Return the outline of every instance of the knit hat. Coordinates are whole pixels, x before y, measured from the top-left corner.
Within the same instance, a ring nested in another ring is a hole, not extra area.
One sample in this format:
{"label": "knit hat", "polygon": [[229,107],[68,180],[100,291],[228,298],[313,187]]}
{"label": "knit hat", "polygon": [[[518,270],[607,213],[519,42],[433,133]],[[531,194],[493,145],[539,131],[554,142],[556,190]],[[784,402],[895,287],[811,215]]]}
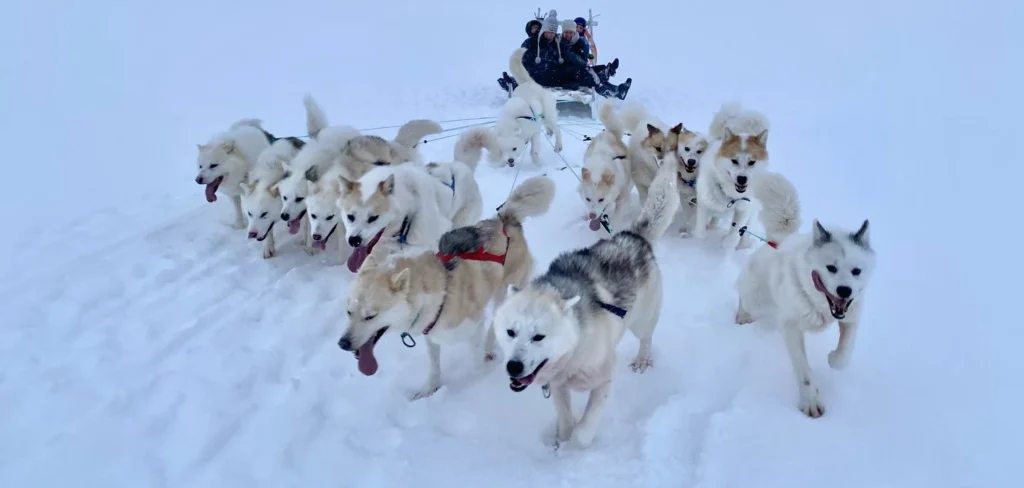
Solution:
{"label": "knit hat", "polygon": [[587,24],[587,20],[582,17],[578,17],[574,19],[574,23],[583,27],[586,28]]}
{"label": "knit hat", "polygon": [[[538,51],[537,55],[534,62],[538,65],[541,61],[540,52],[540,40],[545,32],[551,32],[557,35],[558,31],[557,11],[553,9],[548,12],[547,17],[543,20],[543,24],[541,29],[538,33],[537,41]],[[563,61],[560,50],[560,45],[556,40],[555,42],[559,57],[559,63],[563,63]]]}
{"label": "knit hat", "polygon": [[538,28],[542,27],[542,25],[541,21],[537,20],[530,20],[526,25],[526,32],[527,36],[532,35],[531,30],[531,29],[535,24]]}

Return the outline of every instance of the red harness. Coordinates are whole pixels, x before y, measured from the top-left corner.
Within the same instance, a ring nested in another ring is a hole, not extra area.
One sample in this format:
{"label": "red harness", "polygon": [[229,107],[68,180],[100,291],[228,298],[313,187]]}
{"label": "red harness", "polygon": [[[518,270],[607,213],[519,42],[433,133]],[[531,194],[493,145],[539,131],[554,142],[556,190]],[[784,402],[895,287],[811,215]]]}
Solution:
{"label": "red harness", "polygon": [[450,254],[446,254],[439,252],[435,255],[445,264],[456,258],[473,261],[482,261],[493,262],[504,265],[510,243],[510,239],[504,224],[501,231],[506,238],[506,249],[504,253],[500,255],[484,251],[484,247],[480,246],[476,251]]}

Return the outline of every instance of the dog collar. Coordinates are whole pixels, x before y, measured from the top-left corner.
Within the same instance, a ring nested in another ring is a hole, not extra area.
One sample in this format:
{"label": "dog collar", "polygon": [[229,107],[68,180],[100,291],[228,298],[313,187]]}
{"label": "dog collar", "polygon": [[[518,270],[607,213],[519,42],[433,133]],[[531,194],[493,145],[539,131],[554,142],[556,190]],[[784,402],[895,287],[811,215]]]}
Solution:
{"label": "dog collar", "polygon": [[[434,328],[439,320],[444,308],[445,301],[442,301],[437,313],[431,323],[430,323],[423,329],[422,334],[425,336]],[[416,342],[413,336],[406,332],[401,333],[401,340],[406,347],[411,348],[416,346]],[[415,325],[416,322],[422,314],[422,310],[416,314],[416,315],[412,321],[411,325]]]}
{"label": "dog collar", "polygon": [[627,310],[617,306],[609,304],[599,301],[596,303],[603,309],[623,319],[627,313]]}
{"label": "dog collar", "polygon": [[411,220],[409,216],[406,216],[403,220],[402,225],[397,233],[392,236],[398,238],[399,243],[403,244],[407,244],[407,238],[411,228]]}
{"label": "dog collar", "polygon": [[681,180],[688,186],[692,188],[695,187],[696,179],[690,180],[685,179],[680,177]]}

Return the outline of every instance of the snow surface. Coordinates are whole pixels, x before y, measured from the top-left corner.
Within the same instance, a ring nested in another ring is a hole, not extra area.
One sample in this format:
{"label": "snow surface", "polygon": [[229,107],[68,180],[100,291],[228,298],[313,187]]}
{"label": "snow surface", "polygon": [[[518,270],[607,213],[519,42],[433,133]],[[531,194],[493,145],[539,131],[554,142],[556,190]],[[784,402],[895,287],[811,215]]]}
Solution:
{"label": "snow surface", "polygon": [[[657,245],[668,296],[654,342],[655,369],[638,376],[626,368],[638,342],[628,334],[621,344],[618,375],[598,437],[591,449],[549,451],[539,439],[555,412],[537,389],[515,395],[499,370],[476,371],[470,347],[443,351],[444,388],[428,400],[408,402],[427,368],[423,347],[408,351],[391,335],[378,346],[381,371],[370,379],[357,373],[355,360],[337,348],[350,272],[300,251],[289,236],[279,240],[279,257],[262,261],[258,246],[227,226],[232,214],[227,199],[207,205],[194,178],[195,144],[241,117],[259,117],[278,136],[303,133],[302,94],[314,93],[333,122],[369,128],[425,117],[442,120],[495,115],[503,98],[495,84],[536,5],[511,2],[248,2],[17,2],[6,6],[0,34],[0,126],[6,138],[1,216],[7,224],[0,301],[0,486],[303,486],[453,486],[974,487],[1019,486],[1022,327],[1010,293],[1019,292],[1020,255],[1001,250],[1019,244],[1016,194],[1021,175],[1016,130],[1021,108],[1020,2],[756,2],[563,2],[552,6],[569,19],[591,7],[602,15],[595,33],[603,60],[621,57],[620,79],[634,77],[631,95],[664,118],[703,129],[720,102],[737,99],[772,118],[772,164],[795,182],[809,216],[852,227],[869,217],[879,261],[853,361],[844,372],[830,371],[824,358],[837,339],[836,328],[808,340],[809,357],[821,384],[827,415],[814,421],[801,415],[785,346],[769,327],[733,325],[733,282],[746,253],[721,252],[711,244],[667,236]],[[519,179],[547,170],[559,187],[552,211],[525,226],[540,270],[560,251],[587,245],[597,237],[584,226],[573,177],[546,148],[543,168],[523,167]],[[505,199],[515,171],[479,168],[487,211]],[[429,159],[450,159],[452,138],[422,146]],[[567,133],[564,157],[579,165],[585,146]]]}

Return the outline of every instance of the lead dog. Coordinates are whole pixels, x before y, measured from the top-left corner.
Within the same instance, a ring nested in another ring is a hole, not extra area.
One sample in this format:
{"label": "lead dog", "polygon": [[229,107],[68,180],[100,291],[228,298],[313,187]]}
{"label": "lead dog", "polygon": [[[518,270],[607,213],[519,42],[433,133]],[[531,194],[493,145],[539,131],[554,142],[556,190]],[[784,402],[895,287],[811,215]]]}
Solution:
{"label": "lead dog", "polygon": [[[509,297],[495,312],[493,328],[504,356],[511,389],[519,393],[535,383],[550,386],[557,415],[553,443],[572,441],[581,446],[588,446],[594,438],[613,380],[616,361],[616,347],[627,329],[640,339],[639,351],[631,364],[633,371],[642,372],[651,366],[651,341],[660,314],[662,298],[662,276],[651,244],[668,229],[679,206],[676,184],[676,161],[669,157],[653,181],[649,197],[638,219],[631,227],[587,248],[563,253],[554,260],[546,272],[521,289],[511,288]],[[590,392],[584,412],[577,423],[574,419],[570,398],[570,390]]]}
{"label": "lead dog", "polygon": [[[678,160],[679,166],[677,171],[680,208],[677,218],[681,222],[680,234],[685,236],[691,233],[696,217],[697,200],[696,195],[696,183],[700,173],[699,162],[708,146],[708,142],[702,134],[688,129],[681,123],[668,130],[665,141],[665,151],[668,156],[674,155]],[[709,227],[715,224],[709,222]]]}
{"label": "lead dog", "polygon": [[[294,137],[284,137],[276,141],[260,155],[256,165],[251,171],[247,182],[241,183],[242,192],[241,202],[249,221],[248,238],[262,243],[262,257],[267,260],[276,254],[275,242],[273,229],[280,216],[282,206],[278,186],[285,173],[284,167],[305,144],[301,139]],[[301,235],[301,245],[308,250],[307,235]]]}
{"label": "lead dog", "polygon": [[536,164],[540,164],[539,147],[543,137],[541,133],[542,126],[547,135],[555,137],[554,150],[557,154],[562,151],[563,145],[562,133],[558,121],[556,101],[552,93],[537,83],[529,74],[522,61],[526,48],[519,48],[512,53],[509,60],[509,70],[519,85],[503,106],[493,129],[502,153],[502,159],[509,166],[514,166],[521,158],[529,145],[532,160]]}
{"label": "lead dog", "polygon": [[231,226],[242,230],[246,225],[241,204],[242,182],[246,181],[249,172],[262,152],[269,147],[274,136],[262,129],[260,119],[243,119],[231,125],[229,130],[216,134],[205,144],[197,144],[198,152],[197,158],[198,172],[194,182],[206,186],[205,193],[207,201],[211,203],[217,201],[217,192],[230,197],[235,211],[235,219]]}
{"label": "lead dog", "polygon": [[[581,180],[576,190],[585,203],[585,217],[591,221],[591,230],[599,230],[601,216],[607,215],[613,227],[618,228],[623,222],[630,202],[632,186],[631,167],[628,155],[628,148],[621,138],[621,132],[605,131],[598,133],[589,143],[584,156],[584,165],[581,171]],[[615,125],[609,122],[614,115],[614,105],[605,102],[599,109],[599,118],[606,127]]]}
{"label": "lead dog", "polygon": [[606,129],[620,138],[627,130],[630,134],[628,149],[632,181],[638,192],[641,206],[645,204],[650,186],[662,163],[666,154],[665,150],[666,134],[669,128],[664,122],[650,114],[643,106],[637,103],[627,103],[619,117],[610,111],[606,114],[602,114],[601,119]]}
{"label": "lead dog", "polygon": [[[424,385],[412,399],[430,396],[441,387],[440,356],[441,346],[461,342],[483,329],[484,310],[492,299],[501,302],[509,285],[524,285],[532,272],[532,257],[524,235],[522,224],[524,218],[546,214],[554,195],[554,184],[547,176],[536,176],[521,183],[499,209],[496,217],[449,231],[440,239],[439,250],[418,248],[391,255],[379,261],[372,254],[358,273],[349,295],[347,308],[349,323],[339,342],[340,349],[355,353],[359,371],[368,376],[375,374],[378,364],[374,354],[374,346],[387,332],[401,333],[404,339],[423,338],[428,349],[429,371]],[[494,359],[493,330],[486,329],[484,360],[489,361]]]}
{"label": "lead dog", "polygon": [[693,232],[694,237],[703,238],[713,219],[731,217],[731,225],[722,241],[723,249],[744,249],[751,245],[750,237],[737,232],[749,223],[754,207],[747,193],[748,186],[753,184],[769,163],[769,155],[767,147],[768,131],[768,120],[758,112],[744,109],[741,105],[734,103],[723,105],[715,115],[709,127],[710,144],[701,161],[702,175],[696,182],[697,209]]}
{"label": "lead dog", "polygon": [[850,359],[864,304],[863,296],[875,266],[875,254],[870,245],[867,219],[855,231],[837,227],[826,227],[814,220],[811,233],[797,234],[801,223],[801,209],[795,187],[779,173],[766,173],[753,185],[753,192],[763,207],[759,218],[766,230],[767,245],[753,252],[735,283],[740,297],[735,318],[738,325],[764,320],[779,327],[791,360],[799,392],[799,409],[812,418],[821,416],[825,409],[819,397],[819,390],[808,363],[804,342],[805,333],[821,331],[838,320],[839,338],[836,349],[828,354],[828,364],[834,369],[843,369]]}

